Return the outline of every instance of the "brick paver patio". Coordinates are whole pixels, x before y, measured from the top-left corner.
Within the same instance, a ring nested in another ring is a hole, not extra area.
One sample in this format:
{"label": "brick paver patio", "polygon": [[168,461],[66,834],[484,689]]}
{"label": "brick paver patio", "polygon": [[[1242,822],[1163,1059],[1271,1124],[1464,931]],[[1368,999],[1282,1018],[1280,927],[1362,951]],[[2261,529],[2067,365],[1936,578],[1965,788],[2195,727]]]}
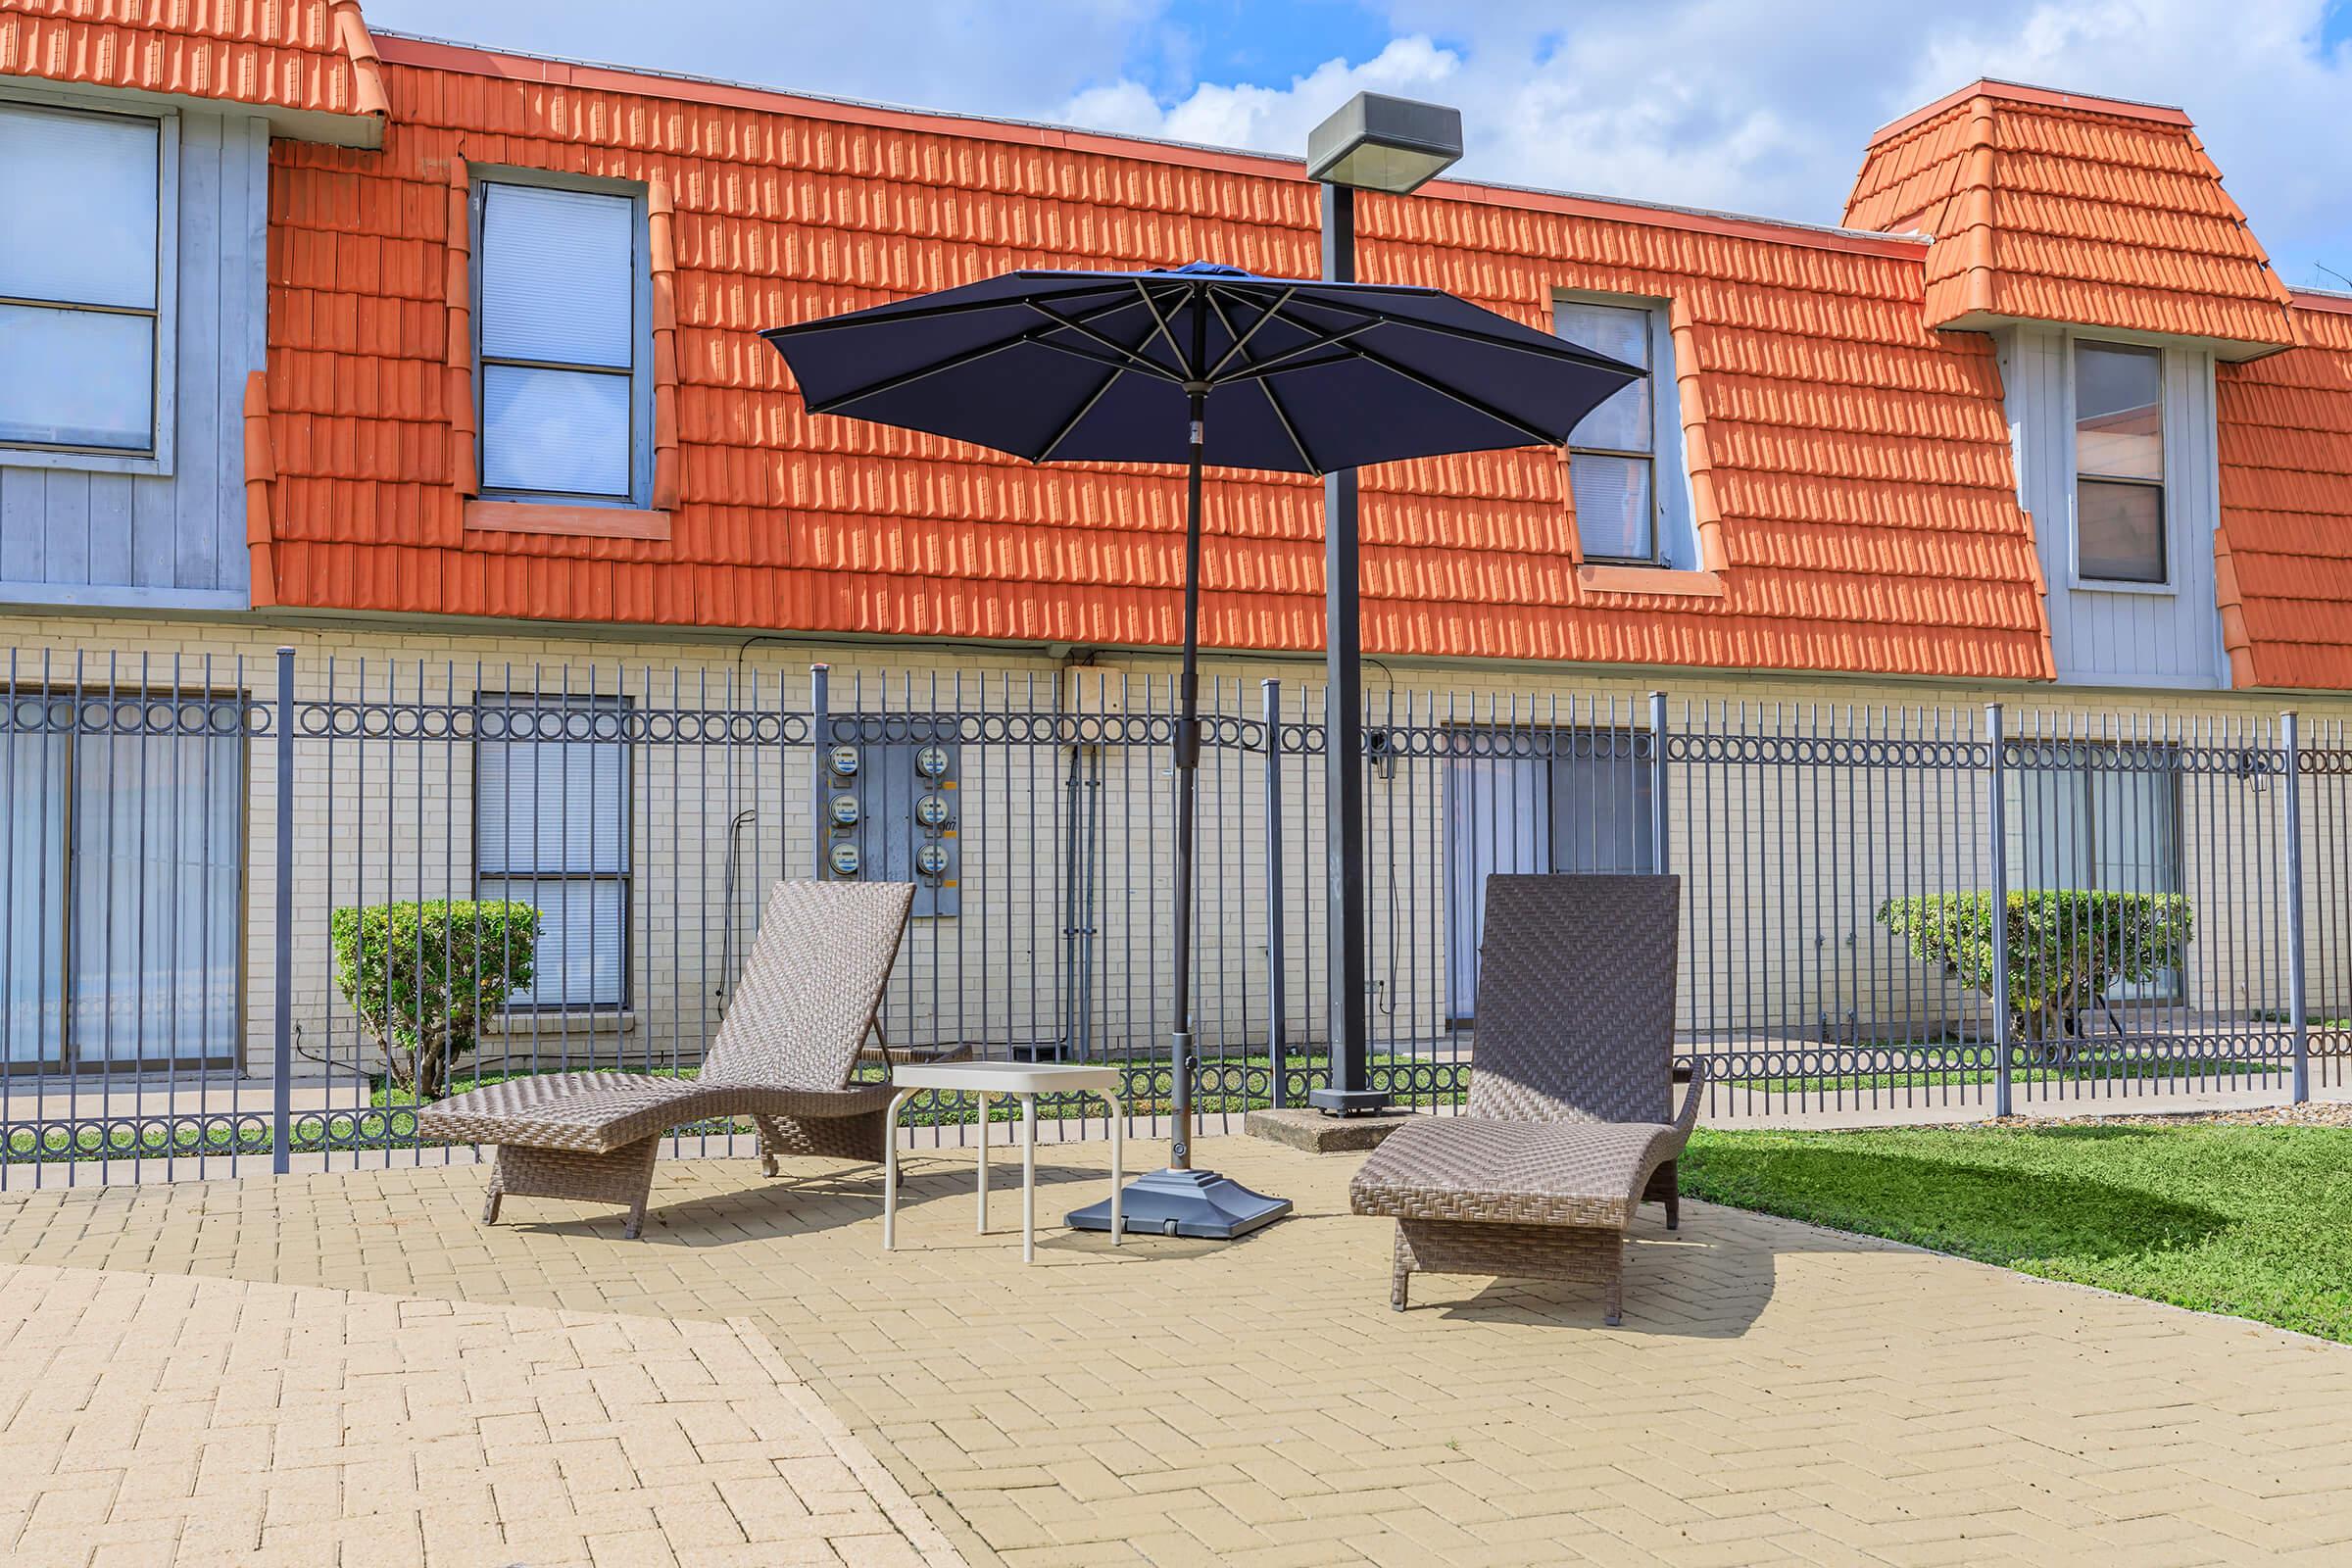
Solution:
{"label": "brick paver patio", "polygon": [[[2352,1544],[2352,1348],[1693,1202],[1679,1238],[1645,1225],[1628,1271],[1625,1326],[1607,1331],[1589,1290],[1428,1278],[1407,1315],[1387,1310],[1388,1227],[1345,1212],[1351,1160],[1223,1138],[1200,1145],[1206,1161],[1299,1203],[1291,1221],[1234,1246],[1049,1233],[1024,1270],[1007,1194],[993,1237],[975,1237],[963,1157],[915,1163],[898,1254],[879,1250],[879,1185],[861,1171],[806,1160],[766,1183],[748,1159],[664,1163],[645,1243],[623,1243],[609,1212],[517,1199],[500,1228],[475,1224],[481,1169],[466,1166],[26,1195],[0,1202],[0,1259],[126,1276],[56,1276],[94,1300],[148,1273],[296,1287],[279,1313],[323,1291],[385,1328],[456,1300],[453,1327],[545,1344],[647,1342],[683,1367],[735,1326],[767,1338],[781,1358],[780,1397],[801,1378],[972,1563],[1630,1563],[2343,1560]],[[234,1339],[204,1367],[227,1408],[278,1405],[282,1422],[339,1408],[355,1448],[405,1409],[230,1353]],[[1043,1150],[1041,1217],[1099,1195],[1106,1150],[1091,1143]],[[498,1507],[564,1516],[570,1497],[525,1491],[496,1495]],[[48,1383],[12,1370],[6,1409],[22,1417]],[[37,1419],[24,1464],[69,1468]],[[218,1312],[216,1287],[172,1286],[191,1311]]]}
{"label": "brick paver patio", "polygon": [[961,1559],[873,1459],[748,1325],[486,1305],[229,1280],[0,1265],[0,1541],[10,1560],[32,1564],[444,1565],[809,1564],[836,1568],[961,1568]]}

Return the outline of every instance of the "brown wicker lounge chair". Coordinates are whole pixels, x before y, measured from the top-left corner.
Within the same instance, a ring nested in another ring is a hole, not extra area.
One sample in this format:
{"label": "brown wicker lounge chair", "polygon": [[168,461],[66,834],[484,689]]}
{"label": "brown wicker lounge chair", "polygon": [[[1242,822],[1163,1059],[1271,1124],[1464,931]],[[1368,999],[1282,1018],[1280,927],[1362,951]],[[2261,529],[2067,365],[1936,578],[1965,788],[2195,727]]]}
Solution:
{"label": "brown wicker lounge chair", "polygon": [[874,1019],[911,906],[910,885],[778,882],[770,895],[756,940],[698,1078],[684,1080],[605,1070],[513,1078],[435,1102],[417,1116],[420,1138],[495,1145],[499,1148],[483,1212],[483,1223],[496,1222],[504,1195],[514,1194],[608,1201],[630,1207],[624,1236],[639,1237],[660,1139],[672,1126],[747,1115],[755,1122],[764,1171],[773,1176],[778,1152],[883,1160],[890,1085],[850,1085],[850,1073]]}
{"label": "brown wicker lounge chair", "polygon": [[1398,1129],[1365,1161],[1350,1187],[1354,1213],[1396,1217],[1391,1304],[1402,1312],[1413,1270],[1589,1280],[1606,1286],[1606,1322],[1621,1321],[1624,1235],[1643,1200],[1662,1200],[1670,1229],[1680,1225],[1675,1164],[1695,1119],[1704,1069],[1693,1068],[1679,1115],[1666,1122],[1671,1097],[1679,878],[1668,876],[1496,875],[1489,877],[1468,1114],[1416,1120]]}

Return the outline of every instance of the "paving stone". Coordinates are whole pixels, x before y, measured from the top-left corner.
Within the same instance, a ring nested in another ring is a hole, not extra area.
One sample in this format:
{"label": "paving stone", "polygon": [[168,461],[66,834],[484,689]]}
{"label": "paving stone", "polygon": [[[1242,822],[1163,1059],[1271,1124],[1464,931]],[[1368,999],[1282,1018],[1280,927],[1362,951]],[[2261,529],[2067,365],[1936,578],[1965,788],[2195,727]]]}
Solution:
{"label": "paving stone", "polygon": [[[1389,1226],[1346,1212],[1353,1159],[1229,1138],[1198,1143],[1203,1161],[1298,1203],[1294,1218],[1235,1245],[1047,1232],[1023,1268],[1007,1201],[992,1235],[972,1235],[968,1165],[917,1160],[902,1207],[900,1251],[879,1250],[879,1186],[862,1170],[804,1159],[770,1182],[748,1159],[662,1163],[646,1241],[629,1244],[595,1206],[512,1200],[503,1225],[477,1225],[479,1169],[448,1166],[171,1187],[37,1191],[0,1204],[0,1552],[79,1508],[99,1523],[168,1511],[187,1562],[280,1550],[280,1519],[309,1543],[383,1544],[367,1568],[394,1568],[412,1523],[430,1562],[937,1563],[1619,1563],[2344,1560],[2352,1550],[2352,1348],[1691,1201],[1675,1236],[1645,1220],[1631,1250],[1623,1327],[1606,1329],[1590,1288],[1424,1277],[1407,1314],[1387,1309]],[[1041,1219],[1100,1193],[1107,1151],[1067,1143],[1041,1150]],[[320,1513],[318,1473],[335,1475],[340,1511]]]}

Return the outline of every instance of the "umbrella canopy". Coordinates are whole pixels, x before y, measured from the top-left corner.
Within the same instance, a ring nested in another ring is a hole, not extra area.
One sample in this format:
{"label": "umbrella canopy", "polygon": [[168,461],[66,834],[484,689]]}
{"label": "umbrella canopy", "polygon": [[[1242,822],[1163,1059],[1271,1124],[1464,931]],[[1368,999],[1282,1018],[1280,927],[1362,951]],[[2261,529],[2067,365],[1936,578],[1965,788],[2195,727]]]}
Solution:
{"label": "umbrella canopy", "polygon": [[1585,414],[1641,372],[1434,288],[1270,278],[1200,261],[1180,270],[1138,272],[1020,271],[889,305],[765,332],[791,366],[809,412],[845,415],[971,442],[1036,461],[1189,462],[1192,390],[1205,396],[1204,461],[1210,465],[1316,474],[1399,459],[1529,445],[1562,445]]}
{"label": "umbrella canopy", "polygon": [[[1388,461],[1537,444],[1562,445],[1584,416],[1642,372],[1432,288],[1272,278],[1200,261],[1178,270],[1136,272],[1018,271],[930,295],[764,332],[790,365],[810,413],[843,415],[978,444],[1037,461],[1186,463],[1188,470],[1172,923],[1171,1168],[1128,1189],[1125,1227],[1213,1238],[1236,1236],[1288,1213],[1290,1204],[1190,1167],[1192,881],[1198,753],[1198,667],[1202,465],[1319,474]],[[1108,1228],[1107,1203],[1069,1216],[1080,1228]]]}

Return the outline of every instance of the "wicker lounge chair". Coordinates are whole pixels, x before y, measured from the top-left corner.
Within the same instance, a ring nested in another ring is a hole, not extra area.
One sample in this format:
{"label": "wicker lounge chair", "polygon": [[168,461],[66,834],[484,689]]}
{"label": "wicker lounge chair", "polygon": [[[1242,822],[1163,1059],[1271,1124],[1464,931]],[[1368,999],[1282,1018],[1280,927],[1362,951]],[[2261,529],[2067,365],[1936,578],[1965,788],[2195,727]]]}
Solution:
{"label": "wicker lounge chair", "polygon": [[1588,1280],[1606,1286],[1606,1322],[1621,1321],[1624,1234],[1643,1200],[1663,1201],[1670,1230],[1680,1225],[1675,1164],[1694,1122],[1704,1070],[1693,1069],[1679,1114],[1666,1121],[1671,1096],[1679,879],[1668,876],[1496,875],[1489,877],[1468,1114],[1416,1120],[1397,1130],[1365,1161],[1350,1187],[1354,1213],[1396,1217],[1392,1305],[1402,1312],[1413,1270]]}
{"label": "wicker lounge chair", "polygon": [[778,1152],[806,1153],[879,1161],[884,1159],[889,1084],[850,1085],[850,1074],[876,1013],[912,905],[909,885],[780,882],[773,888],[753,949],[697,1079],[605,1071],[517,1077],[437,1102],[418,1113],[421,1138],[494,1145],[499,1149],[483,1211],[483,1223],[495,1223],[503,1197],[513,1193],[627,1204],[626,1237],[640,1235],[659,1143],[669,1128],[709,1119],[749,1116],[756,1126],[764,1172],[773,1176]]}

